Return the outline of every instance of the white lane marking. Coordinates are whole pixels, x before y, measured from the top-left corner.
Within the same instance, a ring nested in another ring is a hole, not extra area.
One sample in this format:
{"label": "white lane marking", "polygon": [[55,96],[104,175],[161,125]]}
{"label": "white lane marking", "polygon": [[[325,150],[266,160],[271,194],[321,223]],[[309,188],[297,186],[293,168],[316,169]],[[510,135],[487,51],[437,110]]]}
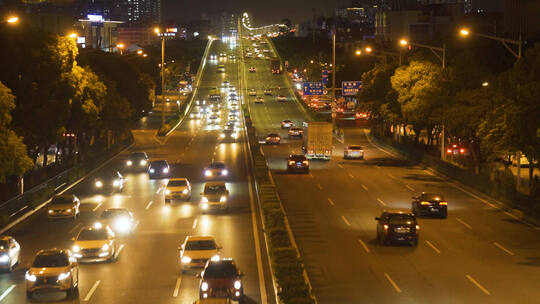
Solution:
{"label": "white lane marking", "polygon": [[392,179],[396,179],[396,177],[389,173],[388,172],[388,176],[392,178]]}
{"label": "white lane marking", "polygon": [[140,220],[137,220],[134,225],[133,228],[133,230],[135,230],[139,224],[140,222]]}
{"label": "white lane marking", "polygon": [[101,203],[97,203],[99,204],[95,207],[94,207],[92,211],[96,211],[103,203],[99,202]]}
{"label": "white lane marking", "polygon": [[415,189],[408,185],[405,185],[406,188],[414,192],[415,190]]}
{"label": "white lane marking", "polygon": [[354,179],[354,175],[353,175],[350,173],[348,173],[348,175],[349,177]]}
{"label": "white lane marking", "polygon": [[150,202],[146,205],[145,210],[148,210],[152,204],[154,202],[152,201],[148,201]]}
{"label": "white lane marking", "polygon": [[487,295],[490,295],[490,292],[479,283],[473,278],[469,275],[468,274],[464,276],[475,285],[483,292]]}
{"label": "white lane marking", "polygon": [[360,239],[358,239],[358,241],[367,253],[370,253],[370,251],[366,244]]}
{"label": "white lane marking", "polygon": [[11,286],[0,295],[0,301],[2,301],[16,286],[17,285],[13,284]]}
{"label": "white lane marking", "polygon": [[67,184],[66,182],[65,182],[61,184],[57,187],[55,187],[54,191],[55,189],[55,191]]}
{"label": "white lane marking", "polygon": [[493,242],[494,245],[498,247],[498,248],[502,250],[508,254],[512,256],[515,254],[498,243],[497,242]]}
{"label": "white lane marking", "polygon": [[319,189],[320,190],[324,189],[323,188],[320,184],[317,184],[317,186]]}
{"label": "white lane marking", "polygon": [[337,166],[340,168],[345,168],[340,164],[338,162]]}
{"label": "white lane marking", "polygon": [[432,244],[432,243],[427,240],[424,241],[435,251],[435,252],[439,254],[441,253],[439,249]]}
{"label": "white lane marking", "polygon": [[377,200],[381,205],[386,206],[386,203],[379,198],[377,198]]}
{"label": "white lane marking", "polygon": [[198,221],[197,217],[196,219],[195,217],[192,227],[192,229],[196,229]]}
{"label": "white lane marking", "polygon": [[173,297],[177,297],[179,293],[180,288],[182,280],[182,279],[181,275],[179,278],[178,276],[175,287],[173,294]]}
{"label": "white lane marking", "polygon": [[101,281],[99,280],[97,280],[92,287],[84,299],[84,301],[89,301],[95,291],[98,287]]}
{"label": "white lane marking", "polygon": [[333,206],[335,206],[335,204],[330,197],[329,199],[328,197],[328,202]]}
{"label": "white lane marking", "polygon": [[469,229],[473,230],[472,229],[472,227],[468,224],[464,222],[464,221],[459,218],[456,217],[456,220]]}
{"label": "white lane marking", "polygon": [[72,229],[71,228],[69,232],[70,234],[74,232],[75,230],[81,226],[81,223],[77,223],[79,224],[75,225]]}
{"label": "white lane marking", "polygon": [[121,244],[117,251],[115,255],[116,255],[116,258],[118,258],[118,257],[125,246],[125,244]]}
{"label": "white lane marking", "polygon": [[402,292],[400,288],[398,286],[387,273],[384,273],[384,274],[388,281],[389,281],[396,291],[396,292],[400,293]]}
{"label": "white lane marking", "polygon": [[349,226],[351,226],[350,222],[346,219],[346,217],[342,215],[341,217],[344,222]]}
{"label": "white lane marking", "polygon": [[368,187],[363,184],[361,184],[362,188],[366,191],[368,191]]}
{"label": "white lane marking", "polygon": [[159,194],[162,189],[162,187],[159,187],[157,191],[156,190],[156,194]]}

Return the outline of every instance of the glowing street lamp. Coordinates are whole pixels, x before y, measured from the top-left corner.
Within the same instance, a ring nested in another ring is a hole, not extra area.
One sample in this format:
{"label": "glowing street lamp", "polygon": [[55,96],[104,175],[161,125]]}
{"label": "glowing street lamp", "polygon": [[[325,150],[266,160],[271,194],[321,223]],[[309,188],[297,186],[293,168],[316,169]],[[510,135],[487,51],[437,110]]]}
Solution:
{"label": "glowing street lamp", "polygon": [[470,35],[470,31],[468,29],[464,28],[460,30],[459,33],[460,35],[464,37],[468,37]]}
{"label": "glowing street lamp", "polygon": [[143,50],[137,50],[137,54],[139,55],[143,55]]}
{"label": "glowing street lamp", "polygon": [[360,56],[362,53],[362,51],[360,50],[356,50],[355,54],[358,56]]}
{"label": "glowing street lamp", "polygon": [[407,40],[403,39],[402,39],[398,42],[402,45],[405,46],[409,44]]}
{"label": "glowing street lamp", "polygon": [[370,53],[374,50],[370,47],[366,47],[365,50],[367,53]]}
{"label": "glowing street lamp", "polygon": [[73,33],[69,33],[67,36],[72,39],[76,39],[78,36],[78,34],[76,33],[71,32]]}
{"label": "glowing street lamp", "polygon": [[486,87],[490,84],[486,81],[482,83],[483,88],[484,87]]}
{"label": "glowing street lamp", "polygon": [[13,24],[18,23],[19,19],[17,16],[11,16],[6,20],[7,22],[8,23]]}
{"label": "glowing street lamp", "polygon": [[116,46],[120,53],[120,55],[123,55],[124,44],[122,43],[117,44]]}

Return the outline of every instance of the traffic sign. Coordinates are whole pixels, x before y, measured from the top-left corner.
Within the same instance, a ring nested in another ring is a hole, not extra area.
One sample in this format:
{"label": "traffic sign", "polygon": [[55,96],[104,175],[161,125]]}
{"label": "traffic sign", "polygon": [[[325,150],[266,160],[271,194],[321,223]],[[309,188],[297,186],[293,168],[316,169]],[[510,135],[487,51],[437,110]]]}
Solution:
{"label": "traffic sign", "polygon": [[302,88],[303,86],[303,91],[304,95],[312,96],[315,95],[323,95],[323,86],[322,82],[303,82]]}
{"label": "traffic sign", "polygon": [[357,95],[360,89],[361,89],[362,83],[361,81],[343,81],[342,84],[342,95],[345,96],[352,96]]}
{"label": "traffic sign", "polygon": [[322,70],[322,81],[323,85],[326,85],[328,82],[328,70]]}

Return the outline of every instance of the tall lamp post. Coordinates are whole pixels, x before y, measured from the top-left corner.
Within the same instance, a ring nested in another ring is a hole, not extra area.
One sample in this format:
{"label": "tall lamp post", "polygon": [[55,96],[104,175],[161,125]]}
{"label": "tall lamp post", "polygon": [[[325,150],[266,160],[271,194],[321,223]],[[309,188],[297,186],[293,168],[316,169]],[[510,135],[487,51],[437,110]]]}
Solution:
{"label": "tall lamp post", "polygon": [[155,28],[154,30],[157,35],[161,37],[161,77],[162,101],[161,126],[163,127],[165,124],[165,95],[164,97],[165,91],[165,72],[164,68],[165,48],[165,36],[163,32],[162,34],[159,28]]}

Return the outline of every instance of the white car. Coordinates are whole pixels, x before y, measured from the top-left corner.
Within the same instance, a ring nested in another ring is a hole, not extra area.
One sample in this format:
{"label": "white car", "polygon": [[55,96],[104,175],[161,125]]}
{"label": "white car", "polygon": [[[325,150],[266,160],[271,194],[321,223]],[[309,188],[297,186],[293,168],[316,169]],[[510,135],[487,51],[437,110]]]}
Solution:
{"label": "white car", "polygon": [[0,269],[11,272],[16,265],[20,263],[20,246],[14,238],[10,236],[0,236]]}
{"label": "white car", "polygon": [[253,89],[252,88],[249,92],[249,96],[257,96],[257,94],[255,90]]}
{"label": "white car", "polygon": [[121,235],[125,235],[130,234],[133,230],[135,225],[133,216],[132,212],[125,208],[108,208],[102,212],[99,221],[102,225],[106,225],[110,227],[114,232]]}
{"label": "white car", "polygon": [[189,268],[196,267],[204,267],[208,260],[219,260],[221,246],[218,246],[213,236],[187,236],[182,245],[178,248],[179,252],[180,264],[182,271]]}
{"label": "white car", "polygon": [[228,176],[228,170],[226,166],[223,162],[215,161],[217,162],[213,162],[207,166],[204,170],[204,173],[205,177],[209,178],[216,177],[223,177]]}

